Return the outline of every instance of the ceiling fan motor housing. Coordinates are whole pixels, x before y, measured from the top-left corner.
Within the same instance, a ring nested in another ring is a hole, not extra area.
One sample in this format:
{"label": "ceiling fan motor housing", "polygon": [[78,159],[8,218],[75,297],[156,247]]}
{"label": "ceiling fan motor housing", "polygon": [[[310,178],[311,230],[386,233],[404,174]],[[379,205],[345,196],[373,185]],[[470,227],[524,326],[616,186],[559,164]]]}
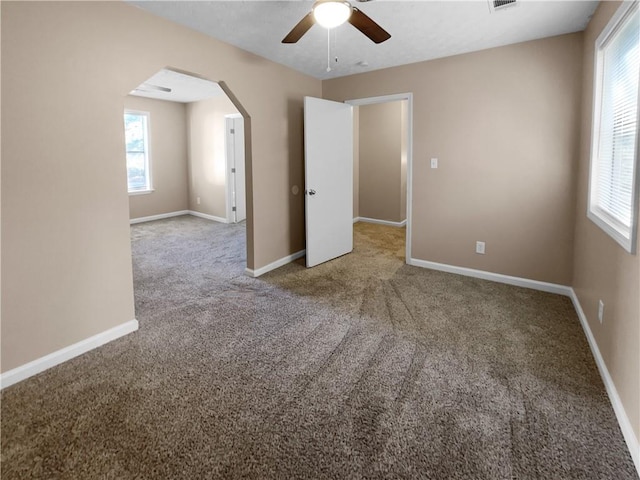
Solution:
{"label": "ceiling fan motor housing", "polygon": [[348,20],[351,15],[353,9],[350,3],[340,0],[318,0],[313,6],[312,10],[316,23],[328,29],[334,28],[342,24]]}

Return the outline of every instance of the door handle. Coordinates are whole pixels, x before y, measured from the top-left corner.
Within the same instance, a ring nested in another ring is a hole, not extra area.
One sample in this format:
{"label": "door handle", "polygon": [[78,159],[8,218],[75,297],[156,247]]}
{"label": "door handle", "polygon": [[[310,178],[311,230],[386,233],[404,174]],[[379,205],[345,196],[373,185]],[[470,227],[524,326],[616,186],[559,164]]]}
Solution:
{"label": "door handle", "polygon": [[312,189],[308,190],[307,189],[307,194],[311,196],[316,194],[316,191]]}

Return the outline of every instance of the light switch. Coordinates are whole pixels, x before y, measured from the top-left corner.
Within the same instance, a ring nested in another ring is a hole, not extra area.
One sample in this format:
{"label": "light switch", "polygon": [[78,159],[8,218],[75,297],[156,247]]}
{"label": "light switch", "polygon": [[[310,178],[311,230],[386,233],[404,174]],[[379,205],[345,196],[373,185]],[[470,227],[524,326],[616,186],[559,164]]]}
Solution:
{"label": "light switch", "polygon": [[430,163],[432,169],[437,169],[438,167],[438,158],[431,158]]}

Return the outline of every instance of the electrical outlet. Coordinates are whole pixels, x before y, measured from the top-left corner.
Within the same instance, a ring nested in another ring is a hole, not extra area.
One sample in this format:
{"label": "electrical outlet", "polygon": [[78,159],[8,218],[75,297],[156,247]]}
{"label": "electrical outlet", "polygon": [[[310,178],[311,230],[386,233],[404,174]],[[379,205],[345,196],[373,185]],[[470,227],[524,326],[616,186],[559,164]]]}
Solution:
{"label": "electrical outlet", "polygon": [[599,300],[598,307],[598,320],[602,325],[604,313],[604,304],[602,300]]}
{"label": "electrical outlet", "polygon": [[477,254],[485,254],[485,242],[481,241],[477,241],[476,244],[476,250],[475,250]]}
{"label": "electrical outlet", "polygon": [[438,158],[431,158],[430,161],[430,165],[432,169],[437,169],[438,167]]}
{"label": "electrical outlet", "polygon": [[201,200],[200,197],[198,197],[196,198],[196,202],[199,206],[201,204]]}

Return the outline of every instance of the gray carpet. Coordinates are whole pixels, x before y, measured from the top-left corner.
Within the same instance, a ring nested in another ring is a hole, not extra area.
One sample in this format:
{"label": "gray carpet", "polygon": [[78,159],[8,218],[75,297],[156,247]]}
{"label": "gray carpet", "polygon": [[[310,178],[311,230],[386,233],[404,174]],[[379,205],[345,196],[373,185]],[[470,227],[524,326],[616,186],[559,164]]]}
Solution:
{"label": "gray carpet", "polygon": [[136,304],[140,331],[2,391],[2,479],[122,479],[239,479],[372,479],[376,478],[473,479],[629,479],[637,477],[571,302],[565,297],[403,265],[403,230],[357,223],[354,253],[307,271],[300,260],[254,280],[244,275],[244,227],[223,225],[188,216],[132,226]]}

